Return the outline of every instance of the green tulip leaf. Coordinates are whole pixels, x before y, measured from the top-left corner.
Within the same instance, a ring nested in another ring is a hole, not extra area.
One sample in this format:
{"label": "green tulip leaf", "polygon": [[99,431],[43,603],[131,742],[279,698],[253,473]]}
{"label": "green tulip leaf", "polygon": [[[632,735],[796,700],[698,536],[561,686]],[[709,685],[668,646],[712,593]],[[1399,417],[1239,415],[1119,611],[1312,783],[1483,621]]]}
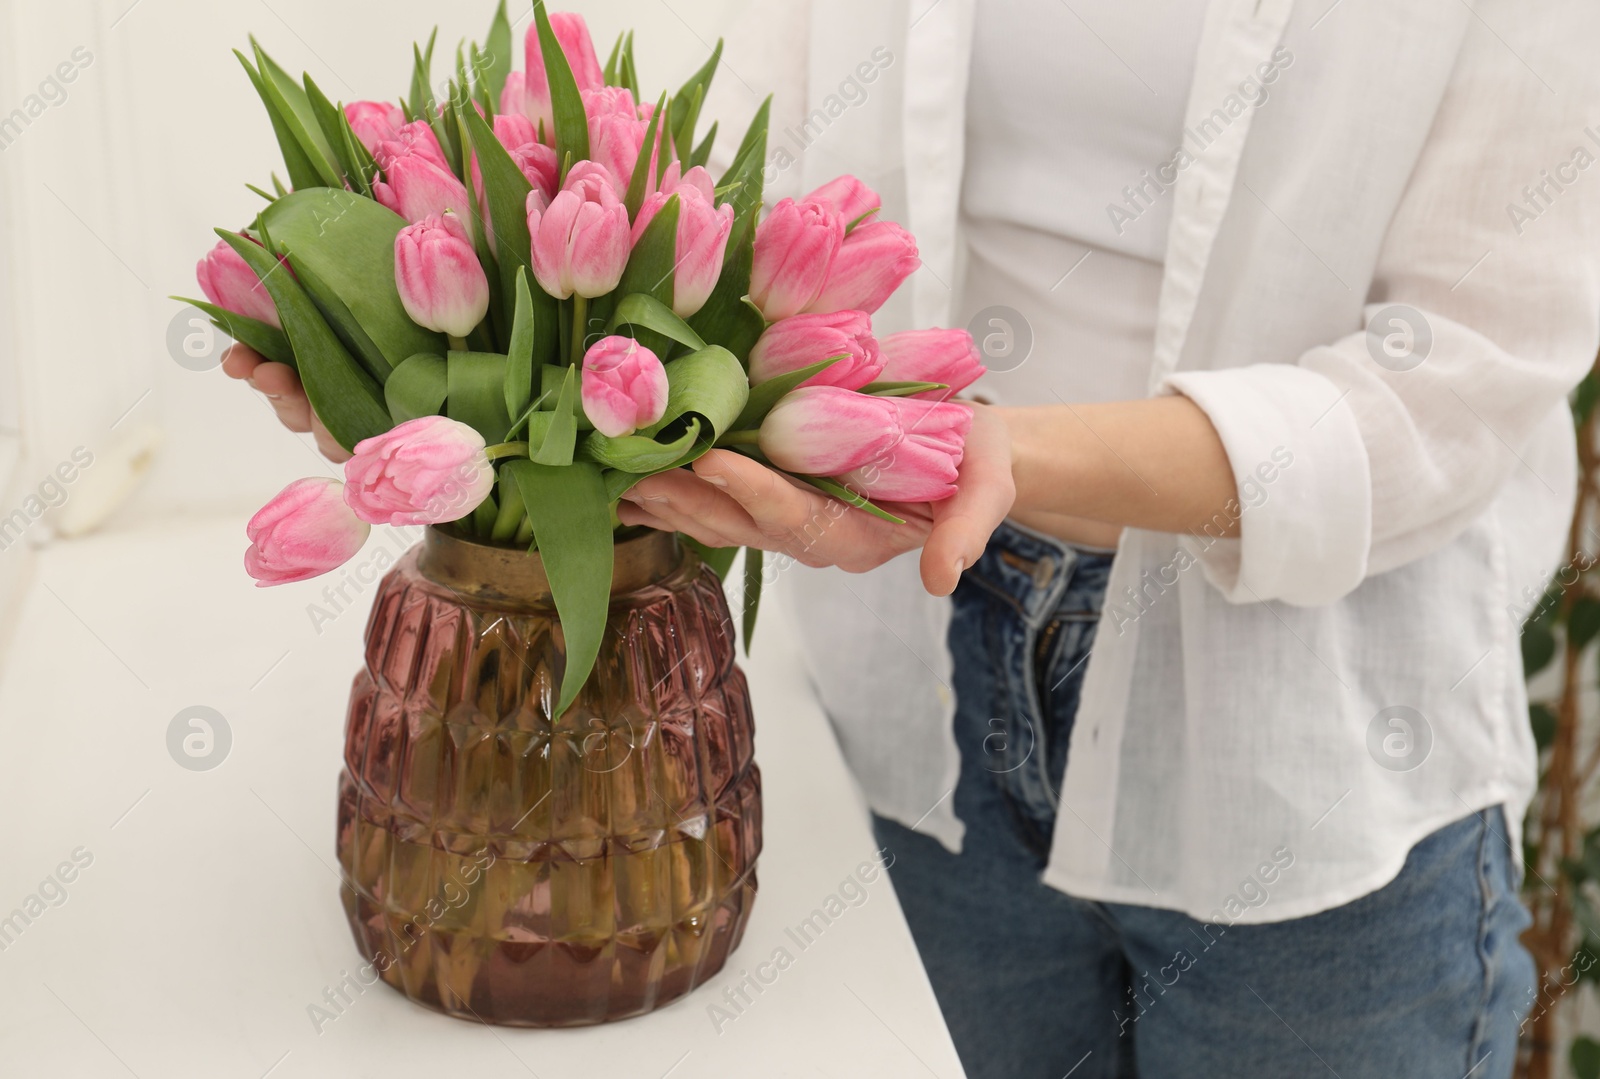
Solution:
{"label": "green tulip leaf", "polygon": [[648,149],[656,145],[658,128],[665,110],[667,99],[663,93],[648,124],[642,145],[642,149],[638,157],[625,194],[624,202],[631,222],[635,221],[646,196],[646,190],[650,185],[650,164],[652,155]]}
{"label": "green tulip leaf", "polygon": [[730,427],[746,406],[749,394],[748,381],[743,369],[730,352],[718,346],[709,346],[665,364],[669,387],[667,405],[662,419],[640,433],[659,439],[676,439],[694,417],[698,417],[706,436],[702,442],[702,452]]}
{"label": "green tulip leaf", "polygon": [[705,304],[689,319],[691,325],[706,341],[726,347],[742,364],[767,326],[763,316],[747,299],[753,263],[753,245],[759,205],[740,212],[730,233],[721,274]]}
{"label": "green tulip leaf", "polygon": [[283,331],[267,323],[232,312],[206,301],[178,296],[168,297],[193,306],[207,315],[215,326],[232,339],[252,349],[270,361],[295,366],[294,353]]}
{"label": "green tulip leaf", "polygon": [[748,402],[729,430],[744,430],[758,428],[772,408],[785,396],[797,388],[808,379],[846,358],[849,354],[839,354],[803,368],[780,375],[751,387]]}
{"label": "green tulip leaf", "polygon": [[560,621],[559,639],[565,644],[566,660],[553,722],[571,705],[592,671],[606,630],[614,561],[611,516],[607,491],[599,466],[585,461],[558,468],[520,459],[506,462],[501,468],[518,487],[529,516]]}
{"label": "green tulip leaf", "polygon": [[[240,61],[265,107],[282,154],[292,187],[296,189],[316,187],[326,182],[319,171],[315,168],[280,106],[277,96],[269,92],[266,79],[238,49],[233,52]],[[278,185],[280,194],[285,193],[274,175],[274,183]]]}
{"label": "green tulip leaf", "polygon": [[297,359],[299,375],[312,408],[333,437],[348,451],[360,441],[388,431],[393,424],[384,402],[382,388],[349,353],[297,281],[271,253],[248,238],[220,228],[215,232],[239,254],[268,289],[283,323],[284,331]]}
{"label": "green tulip leaf", "polygon": [[674,296],[674,273],[676,262],[676,240],[681,198],[675,194],[669,197],[633,246],[631,254],[616,291],[620,295],[649,294],[670,310]]}
{"label": "green tulip leaf", "polygon": [[705,565],[720,579],[725,579],[740,549],[736,546],[716,548],[709,547],[686,535],[680,533],[680,542],[694,551]]}
{"label": "green tulip leaf", "polygon": [[880,381],[868,384],[859,391],[865,394],[887,397],[906,397],[925,392],[944,389],[948,389],[948,384],[929,382],[901,381]]}
{"label": "green tulip leaf", "polygon": [[614,438],[595,432],[588,435],[579,448],[579,457],[612,469],[639,474],[648,474],[676,467],[694,446],[700,435],[700,420],[692,416],[689,424],[678,438],[669,443],[663,443],[652,438],[636,434]]}
{"label": "green tulip leaf", "polygon": [[414,60],[411,85],[407,105],[408,119],[425,118],[433,114],[436,106],[431,87],[431,63],[437,36],[437,27],[429,36],[426,50],[414,45]]}
{"label": "green tulip leaf", "polygon": [[323,134],[304,88],[266,54],[252,36],[251,42],[261,83],[260,90],[269,97],[286,127],[325,186],[342,187],[343,179],[334,163],[335,157],[331,144]]}
{"label": "green tulip leaf", "polygon": [[763,196],[763,172],[766,162],[766,151],[772,98],[769,94],[755,114],[729,168],[715,185],[719,192],[727,191],[716,198],[718,206],[732,199],[739,215],[758,208]]}
{"label": "green tulip leaf", "polygon": [[575,415],[579,407],[579,381],[577,368],[567,366],[559,392],[543,441],[529,456],[538,464],[556,466],[570,465],[573,461],[577,430]]}
{"label": "green tulip leaf", "polygon": [[746,548],[744,565],[743,618],[742,624],[745,653],[749,657],[762,592],[764,553],[760,548]]}
{"label": "green tulip leaf", "polygon": [[688,168],[703,167],[708,163],[720,124],[714,121],[699,144],[694,147],[688,162]]}
{"label": "green tulip leaf", "polygon": [[527,409],[532,398],[534,366],[535,320],[527,268],[519,267],[516,274],[515,285],[516,296],[509,345],[504,393],[508,414],[518,417]]}
{"label": "green tulip leaf", "polygon": [[533,0],[535,24],[550,91],[554,121],[557,159],[562,162],[560,180],[564,183],[569,163],[590,158],[590,146],[587,119],[581,96],[569,64],[551,26],[544,0]]}
{"label": "green tulip leaf", "polygon": [[451,418],[472,427],[490,444],[502,443],[511,425],[511,418],[505,406],[504,391],[508,358],[502,355],[467,351],[451,351],[446,356],[447,378],[446,414]]}
{"label": "green tulip leaf", "polygon": [[475,66],[481,85],[489,94],[492,104],[497,107],[504,85],[513,66],[514,57],[512,28],[507,16],[505,0],[500,1],[487,36],[485,46]]}
{"label": "green tulip leaf", "polygon": [[387,407],[396,425],[422,416],[437,415],[447,399],[449,385],[446,359],[442,355],[418,354],[405,360],[394,369],[383,388]]}
{"label": "green tulip leaf", "polygon": [[607,325],[607,333],[615,333],[620,326],[632,326],[654,331],[692,350],[699,350],[707,347],[707,342],[667,306],[653,296],[643,293],[636,293],[624,297],[618,304]]}
{"label": "green tulip leaf", "polygon": [[904,520],[882,509],[863,496],[849,489],[832,478],[809,476],[796,476],[796,478],[853,507],[864,511],[883,520],[896,524],[905,524]]}
{"label": "green tulip leaf", "polygon": [[415,324],[406,312],[395,284],[394,244],[406,220],[376,202],[347,191],[317,188],[286,195],[264,209],[259,219],[268,230],[279,250],[288,254],[297,274],[304,268],[308,278],[304,285],[327,316],[349,320],[337,328],[348,341],[371,343],[372,355],[363,357],[373,369],[386,371],[416,353],[442,354],[448,345],[444,336]]}

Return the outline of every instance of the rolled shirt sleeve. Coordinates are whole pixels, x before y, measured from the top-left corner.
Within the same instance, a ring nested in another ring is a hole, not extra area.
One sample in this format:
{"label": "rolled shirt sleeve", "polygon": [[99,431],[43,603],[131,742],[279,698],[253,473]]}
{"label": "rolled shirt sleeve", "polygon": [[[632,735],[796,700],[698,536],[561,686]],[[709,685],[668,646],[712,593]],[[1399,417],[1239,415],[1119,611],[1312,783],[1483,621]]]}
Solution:
{"label": "rolled shirt sleeve", "polygon": [[[1465,47],[1376,261],[1360,330],[1282,362],[1226,368],[1226,357],[1189,357],[1197,367],[1167,375],[1158,389],[1187,396],[1206,412],[1222,439],[1240,487],[1238,539],[1191,543],[1211,582],[1233,603],[1276,599],[1303,606],[1333,602],[1367,578],[1438,550],[1484,512],[1516,469],[1532,471],[1523,454],[1591,366],[1600,340],[1600,74],[1563,42],[1560,17],[1545,15],[1523,46],[1550,86],[1545,86],[1493,35],[1475,34]],[[1293,458],[1268,484],[1256,472],[1276,452]],[[1533,473],[1546,488],[1562,482]]]}

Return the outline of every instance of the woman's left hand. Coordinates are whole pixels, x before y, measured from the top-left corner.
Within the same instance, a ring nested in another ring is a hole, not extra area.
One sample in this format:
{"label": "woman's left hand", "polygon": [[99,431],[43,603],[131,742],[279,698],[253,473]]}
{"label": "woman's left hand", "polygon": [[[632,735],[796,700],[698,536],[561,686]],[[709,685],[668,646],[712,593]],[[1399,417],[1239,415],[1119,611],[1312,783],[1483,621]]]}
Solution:
{"label": "woman's left hand", "polygon": [[681,532],[711,547],[746,546],[783,553],[808,566],[836,566],[848,572],[864,572],[921,546],[921,576],[928,593],[941,596],[952,593],[963,570],[976,562],[992,533],[1010,511],[1015,497],[1010,437],[1004,424],[988,407],[977,405],[953,497],[934,503],[883,503],[883,508],[906,520],[898,525],[847,507],[823,493],[730,450],[713,450],[696,461],[690,470],[680,469],[645,478],[624,494],[618,513],[623,523]]}

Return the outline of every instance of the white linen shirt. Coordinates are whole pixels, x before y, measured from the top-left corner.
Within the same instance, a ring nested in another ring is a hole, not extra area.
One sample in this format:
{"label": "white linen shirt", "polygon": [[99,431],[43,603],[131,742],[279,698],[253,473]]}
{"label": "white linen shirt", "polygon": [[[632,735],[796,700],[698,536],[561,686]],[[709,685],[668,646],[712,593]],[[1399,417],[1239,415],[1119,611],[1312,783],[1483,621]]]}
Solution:
{"label": "white linen shirt", "polygon": [[[1188,394],[1216,425],[1240,485],[1239,539],[1125,531],[1085,678],[1045,881],[1078,896],[1168,908],[1230,924],[1296,918],[1353,900],[1391,881],[1420,837],[1476,809],[1502,803],[1515,833],[1536,781],[1519,650],[1519,626],[1557,563],[1575,486],[1575,454],[1565,395],[1592,363],[1600,336],[1600,96],[1600,8],[1591,1],[1435,0],[1209,0],[1185,120],[1206,145],[1176,177],[1148,392]],[[877,317],[878,332],[956,322],[963,248],[958,216],[972,0],[804,1],[751,7],[734,28],[708,111],[732,123],[774,90],[768,202],[852,171],[884,194],[886,214],[915,233],[925,266]],[[948,603],[920,591],[913,554],[863,576],[792,568],[780,580],[804,626],[811,674],[870,806],[958,848],[963,830],[950,805],[957,770],[947,650]],[[1286,47],[1295,57],[1260,108],[1234,108],[1241,85]],[[1282,847],[1294,855],[1290,869],[1269,872]]]}

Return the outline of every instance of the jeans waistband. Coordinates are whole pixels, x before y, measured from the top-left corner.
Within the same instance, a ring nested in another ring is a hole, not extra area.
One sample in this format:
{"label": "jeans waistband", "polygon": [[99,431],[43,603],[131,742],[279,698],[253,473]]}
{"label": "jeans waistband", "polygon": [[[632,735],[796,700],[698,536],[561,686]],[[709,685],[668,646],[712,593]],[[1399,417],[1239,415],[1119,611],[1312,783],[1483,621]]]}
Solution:
{"label": "jeans waistband", "polygon": [[[969,578],[1014,606],[1025,622],[1037,628],[1056,613],[1094,614],[1099,611],[1114,552],[1080,547],[1008,520],[993,533],[981,558],[966,572]],[[1083,611],[1067,611],[1076,596]]]}

